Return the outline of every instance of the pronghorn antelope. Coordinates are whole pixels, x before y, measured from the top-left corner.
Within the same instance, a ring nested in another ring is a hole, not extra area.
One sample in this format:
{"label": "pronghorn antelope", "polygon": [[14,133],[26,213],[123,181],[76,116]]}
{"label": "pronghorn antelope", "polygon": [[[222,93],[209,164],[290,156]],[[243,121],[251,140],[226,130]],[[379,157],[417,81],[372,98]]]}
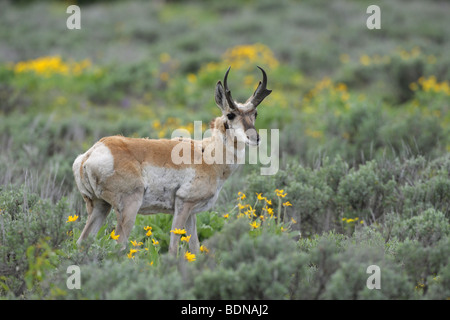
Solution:
{"label": "pronghorn antelope", "polygon": [[[257,107],[272,91],[267,89],[267,77],[264,70],[258,67],[262,72],[263,77],[253,95],[244,103],[239,103],[233,100],[227,84],[229,69],[225,72],[224,85],[218,80],[215,90],[215,102],[222,112],[222,116],[211,121],[212,136],[201,140],[193,140],[181,138],[167,139],[128,138],[121,136],[104,137],[96,143],[85,153],[78,156],[73,164],[73,172],[77,186],[86,204],[88,219],[77,244],[82,242],[89,234],[98,232],[108,214],[113,206],[117,217],[116,234],[120,235],[118,242],[125,246],[134,224],[137,213],[148,214],[164,212],[173,214],[172,230],[185,228],[187,233],[191,235],[189,247],[192,252],[198,252],[199,244],[196,228],[196,213],[210,209],[214,204],[225,181],[238,167],[245,154],[245,145],[259,146],[259,136],[254,126],[257,115]],[[175,164],[172,158],[174,147],[180,147],[191,152],[190,158],[204,158],[207,152],[209,156],[222,155],[221,161],[209,161]],[[169,252],[176,253],[180,236],[171,232],[169,248]]]}

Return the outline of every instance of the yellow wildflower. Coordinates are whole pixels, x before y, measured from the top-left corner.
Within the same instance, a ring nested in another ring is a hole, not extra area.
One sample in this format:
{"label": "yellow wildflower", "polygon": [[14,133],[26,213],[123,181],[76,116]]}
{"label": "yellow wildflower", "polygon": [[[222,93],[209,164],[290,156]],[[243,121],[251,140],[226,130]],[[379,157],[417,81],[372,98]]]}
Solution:
{"label": "yellow wildflower", "polygon": [[147,226],[143,228],[145,229],[143,230],[147,231],[146,236],[151,236],[152,234],[152,228],[151,226]]}
{"label": "yellow wildflower", "polygon": [[189,242],[191,237],[191,235],[187,236],[180,237],[182,238],[180,240],[182,241]]}
{"label": "yellow wildflower", "polygon": [[185,259],[189,261],[190,262],[195,261],[196,259],[196,258],[195,254],[191,253],[188,250],[185,254]]}
{"label": "yellow wildflower", "polygon": [[139,246],[144,244],[141,242],[138,243],[137,241],[130,241],[131,243],[134,247]]}
{"label": "yellow wildflower", "polygon": [[260,224],[255,221],[254,220],[251,224],[250,222],[250,226],[254,229],[255,229],[259,228]]}
{"label": "yellow wildflower", "polygon": [[277,189],[275,191],[278,197],[283,197],[283,198],[288,194],[283,192],[285,191],[282,189],[281,190]]}
{"label": "yellow wildflower", "polygon": [[250,216],[251,215],[256,216],[256,215],[255,211],[257,210],[253,209],[249,204],[249,208],[247,212]]}
{"label": "yellow wildflower", "polygon": [[180,229],[174,228],[176,229],[169,231],[172,232],[175,234],[179,235],[186,234],[186,230],[184,229]]}
{"label": "yellow wildflower", "polygon": [[115,232],[115,230],[113,230],[110,235],[110,237],[114,240],[119,240],[117,239],[121,236],[120,235],[116,235]]}
{"label": "yellow wildflower", "polygon": [[229,218],[229,214],[228,213],[222,216],[225,218]]}
{"label": "yellow wildflower", "polygon": [[158,245],[159,243],[160,242],[152,238],[152,241],[153,245]]}
{"label": "yellow wildflower", "polygon": [[371,64],[371,58],[367,55],[362,55],[360,58],[360,63],[365,66],[367,66]]}
{"label": "yellow wildflower", "polygon": [[259,201],[264,200],[266,200],[266,197],[264,197],[263,198],[262,193],[256,193],[257,197],[257,198]]}
{"label": "yellow wildflower", "polygon": [[239,200],[243,200],[247,197],[246,196],[244,193],[240,192],[238,192],[238,196],[239,196],[238,198]]}
{"label": "yellow wildflower", "polygon": [[73,222],[77,220],[79,216],[75,215],[73,216],[68,216],[68,221],[67,219],[66,223],[71,222]]}
{"label": "yellow wildflower", "polygon": [[127,257],[130,259],[135,257],[132,255],[138,251],[135,249],[130,249],[130,251],[127,255]]}
{"label": "yellow wildflower", "polygon": [[162,63],[166,63],[170,61],[171,60],[171,56],[167,53],[161,53],[159,57],[160,62]]}
{"label": "yellow wildflower", "polygon": [[197,76],[195,74],[191,73],[189,74],[188,74],[187,78],[190,83],[195,83],[197,80]]}
{"label": "yellow wildflower", "polygon": [[266,203],[270,205],[272,205],[272,203],[270,199],[269,201],[266,197],[265,199]]}
{"label": "yellow wildflower", "polygon": [[208,254],[209,250],[206,246],[202,245],[200,247],[200,251],[206,254],[207,252]]}
{"label": "yellow wildflower", "polygon": [[284,203],[283,202],[283,206],[292,206],[292,204],[288,201]]}
{"label": "yellow wildflower", "polygon": [[159,120],[154,120],[152,124],[153,128],[158,130],[159,129],[161,128],[161,124]]}
{"label": "yellow wildflower", "polygon": [[242,205],[241,203],[237,203],[239,204],[237,205],[240,210],[248,206],[249,205]]}
{"label": "yellow wildflower", "polygon": [[271,217],[274,213],[273,208],[267,207],[267,206],[263,209],[267,211],[267,213],[271,215]]}

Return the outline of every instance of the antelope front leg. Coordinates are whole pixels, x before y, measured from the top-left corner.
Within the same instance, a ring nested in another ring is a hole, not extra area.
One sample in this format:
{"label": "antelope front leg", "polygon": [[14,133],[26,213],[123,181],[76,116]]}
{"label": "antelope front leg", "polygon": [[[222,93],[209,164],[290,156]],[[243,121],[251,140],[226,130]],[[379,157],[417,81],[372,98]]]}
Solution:
{"label": "antelope front leg", "polygon": [[[175,211],[171,230],[180,229],[185,228],[186,222],[190,214],[193,204],[191,203],[184,202],[178,199],[175,202]],[[172,232],[170,236],[169,253],[175,255],[177,254],[180,236]]]}
{"label": "antelope front leg", "polygon": [[191,235],[191,237],[189,243],[189,248],[191,252],[195,254],[199,252],[199,243],[197,231],[196,226],[196,214],[195,213],[191,214],[190,214],[187,220],[186,225],[186,229],[187,235]]}

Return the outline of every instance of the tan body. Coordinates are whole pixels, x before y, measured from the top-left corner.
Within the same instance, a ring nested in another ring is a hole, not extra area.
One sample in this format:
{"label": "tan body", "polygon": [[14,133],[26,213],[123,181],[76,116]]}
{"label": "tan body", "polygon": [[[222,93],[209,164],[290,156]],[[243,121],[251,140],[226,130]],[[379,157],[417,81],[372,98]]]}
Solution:
{"label": "tan body", "polygon": [[[76,183],[85,201],[89,219],[77,243],[79,243],[92,233],[97,233],[113,206],[117,216],[116,234],[120,235],[118,242],[126,244],[136,218],[136,214],[170,213],[174,215],[172,229],[186,229],[187,234],[191,236],[189,245],[191,251],[197,252],[199,248],[196,226],[196,213],[208,210],[214,205],[225,181],[238,167],[242,156],[245,152],[245,144],[236,142],[243,139],[247,143],[259,143],[259,135],[244,135],[243,126],[255,126],[252,117],[256,112],[256,107],[252,108],[251,101],[244,105],[236,104],[231,107],[225,101],[225,90],[216,87],[216,101],[223,112],[222,117],[216,118],[212,123],[212,137],[199,141],[184,139],[160,140],[129,138],[121,136],[112,136],[103,138],[83,154],[79,155],[74,162],[73,171]],[[223,150],[223,156],[233,160],[231,164],[219,160],[213,163],[207,161],[195,162],[194,159],[206,159],[205,150],[218,149]],[[188,163],[175,164],[172,160],[172,150],[179,147],[188,150],[192,161]],[[179,236],[171,233],[169,251],[173,253],[177,251]],[[225,116],[231,110],[242,120],[232,122]],[[236,132],[242,133],[236,136]]]}

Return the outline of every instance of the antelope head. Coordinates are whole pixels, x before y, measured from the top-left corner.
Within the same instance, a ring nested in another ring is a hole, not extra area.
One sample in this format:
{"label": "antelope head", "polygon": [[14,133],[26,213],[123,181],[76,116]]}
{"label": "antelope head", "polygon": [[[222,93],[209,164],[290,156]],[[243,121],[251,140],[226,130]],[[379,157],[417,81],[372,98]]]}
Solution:
{"label": "antelope head", "polygon": [[215,89],[215,102],[222,112],[225,129],[231,131],[238,142],[243,142],[247,145],[254,146],[258,146],[260,141],[259,135],[255,128],[255,121],[257,117],[257,106],[273,91],[267,89],[267,76],[264,70],[258,66],[263,75],[263,80],[259,82],[258,86],[252,96],[244,103],[240,103],[233,100],[227,81],[229,72],[231,67],[228,68],[225,74],[223,84],[219,80]]}

